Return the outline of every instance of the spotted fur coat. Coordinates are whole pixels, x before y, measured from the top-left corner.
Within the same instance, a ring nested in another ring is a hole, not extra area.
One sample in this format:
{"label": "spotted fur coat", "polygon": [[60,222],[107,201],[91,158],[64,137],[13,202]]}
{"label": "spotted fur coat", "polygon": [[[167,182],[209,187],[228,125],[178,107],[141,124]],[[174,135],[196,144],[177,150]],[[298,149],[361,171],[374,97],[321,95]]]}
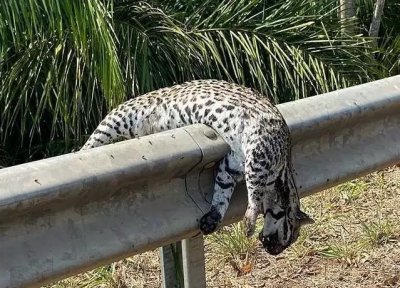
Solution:
{"label": "spotted fur coat", "polygon": [[288,128],[278,109],[265,97],[251,89],[223,81],[213,80],[197,80],[157,90],[127,101],[121,104],[107,115],[83,146],[83,150],[111,143],[121,139],[129,139],[197,123],[201,123],[211,127],[229,144],[231,151],[218,165],[211,208],[200,220],[199,228],[205,234],[215,231],[226,213],[236,183],[244,179],[248,189],[248,207],[244,218],[248,236],[254,233],[257,215],[261,213],[264,217],[264,226],[259,238],[268,252],[277,255],[297,239],[300,225],[311,220],[307,215],[300,211],[299,200],[292,174],[290,136]]}

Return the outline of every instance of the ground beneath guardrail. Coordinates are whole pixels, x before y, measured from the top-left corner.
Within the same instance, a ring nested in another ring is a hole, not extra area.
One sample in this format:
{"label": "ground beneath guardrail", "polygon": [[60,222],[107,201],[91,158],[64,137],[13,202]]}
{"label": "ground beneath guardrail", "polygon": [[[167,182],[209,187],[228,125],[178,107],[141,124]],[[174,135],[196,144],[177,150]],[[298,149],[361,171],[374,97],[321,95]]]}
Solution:
{"label": "ground beneath guardrail", "polygon": [[[226,229],[206,239],[206,253],[207,287],[386,287],[400,287],[400,168],[392,167],[306,198],[302,200],[305,210],[314,217],[317,223],[304,229],[301,238],[287,251],[277,257],[270,256],[261,250],[256,241],[243,238],[240,224]],[[67,279],[46,287],[161,287],[161,282],[158,251],[152,251],[79,275]]]}

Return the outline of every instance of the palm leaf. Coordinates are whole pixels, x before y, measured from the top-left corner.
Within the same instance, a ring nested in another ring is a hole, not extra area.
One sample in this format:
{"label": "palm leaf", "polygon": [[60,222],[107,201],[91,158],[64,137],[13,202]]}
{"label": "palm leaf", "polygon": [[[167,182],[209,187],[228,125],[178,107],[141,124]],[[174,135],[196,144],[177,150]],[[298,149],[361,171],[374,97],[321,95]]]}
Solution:
{"label": "palm leaf", "polygon": [[[138,33],[140,37],[129,37],[120,50],[121,63],[129,72],[131,83],[140,83],[136,89],[131,89],[129,94],[134,95],[173,83],[196,78],[223,78],[257,88],[278,101],[287,101],[329,91],[362,82],[373,78],[372,68],[365,70],[366,62],[372,67],[379,65],[369,56],[367,42],[362,36],[344,36],[339,33],[341,25],[338,21],[335,1],[324,1],[324,6],[310,1],[276,1],[271,5],[266,5],[264,1],[219,1],[191,2],[186,6],[177,4],[173,1],[161,2],[146,2],[124,0],[116,2],[114,17],[116,25],[116,33]],[[147,73],[141,74],[133,70],[145,68]]]}
{"label": "palm leaf", "polygon": [[125,98],[122,76],[111,19],[111,12],[99,1],[56,1],[52,0],[26,1],[11,0],[0,2],[0,74],[1,78],[0,97],[1,116],[0,127],[0,142],[9,149],[13,149],[20,145],[28,147],[38,142],[62,137],[66,141],[79,139],[81,131],[88,132],[84,126],[99,120],[104,110],[104,106],[113,107]]}

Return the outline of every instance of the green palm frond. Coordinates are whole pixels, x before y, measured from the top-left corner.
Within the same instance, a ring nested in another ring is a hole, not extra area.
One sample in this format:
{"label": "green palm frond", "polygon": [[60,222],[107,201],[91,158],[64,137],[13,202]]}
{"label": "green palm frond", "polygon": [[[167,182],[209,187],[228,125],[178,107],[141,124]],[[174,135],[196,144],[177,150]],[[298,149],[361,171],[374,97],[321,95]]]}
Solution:
{"label": "green palm frond", "polygon": [[[366,62],[372,67],[377,65],[368,53],[368,41],[359,35],[350,37],[341,35],[337,14],[336,1],[323,1],[324,5],[311,1],[276,1],[271,5],[266,5],[266,1],[219,1],[191,2],[187,5],[173,5],[173,1],[146,2],[127,0],[116,2],[114,18],[116,25],[116,32],[123,40],[121,52],[123,65],[130,82],[128,89],[133,96],[172,83],[197,78],[223,78],[257,88],[272,98],[281,101],[291,100],[344,87],[373,78],[372,69],[365,69]],[[174,13],[176,6],[182,10]]]}
{"label": "green palm frond", "polygon": [[386,41],[382,41],[379,50],[379,54],[378,56],[383,65],[384,70],[383,75],[387,77],[400,74],[400,35],[395,35],[391,37],[385,38]]}
{"label": "green palm frond", "polygon": [[67,141],[71,138],[78,138],[85,125],[97,121],[102,114],[104,106],[112,107],[123,100],[125,96],[121,71],[117,53],[116,43],[112,28],[110,11],[99,1],[56,1],[52,0],[26,1],[11,0],[0,3],[0,85],[0,106],[2,106],[0,127],[1,131],[0,142],[5,146],[11,139],[15,144],[29,145],[32,141],[49,140],[60,136]]}
{"label": "green palm frond", "polygon": [[[400,22],[397,17],[400,13],[400,2],[396,1],[386,1],[379,32],[378,46],[374,53],[376,59],[382,64],[378,73],[381,78],[400,74],[400,37]],[[357,0],[357,16],[360,22],[360,30],[366,35],[368,35],[368,31],[371,23],[374,9],[375,0]]]}

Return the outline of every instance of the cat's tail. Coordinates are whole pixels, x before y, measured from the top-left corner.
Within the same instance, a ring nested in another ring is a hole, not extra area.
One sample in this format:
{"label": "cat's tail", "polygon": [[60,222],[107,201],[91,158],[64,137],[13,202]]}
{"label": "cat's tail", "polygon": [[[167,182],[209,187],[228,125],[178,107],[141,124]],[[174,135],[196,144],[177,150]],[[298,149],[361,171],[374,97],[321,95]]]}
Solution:
{"label": "cat's tail", "polygon": [[110,113],[98,126],[80,150],[85,150],[105,145],[116,142],[123,139],[133,138],[132,132],[132,120],[130,126],[125,122],[126,118],[121,114],[120,116],[114,115]]}

